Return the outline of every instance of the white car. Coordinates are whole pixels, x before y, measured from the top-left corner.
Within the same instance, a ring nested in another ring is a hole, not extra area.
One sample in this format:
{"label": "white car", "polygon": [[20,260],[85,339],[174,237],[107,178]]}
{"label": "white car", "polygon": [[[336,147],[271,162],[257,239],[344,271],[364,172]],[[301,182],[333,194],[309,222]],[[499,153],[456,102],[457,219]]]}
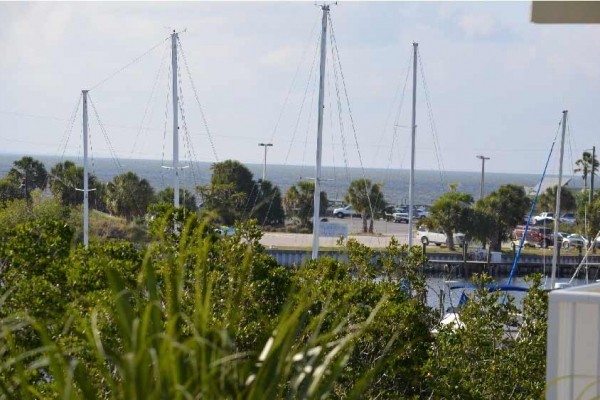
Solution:
{"label": "white car", "polygon": [[355,213],[352,206],[350,205],[343,207],[334,209],[332,214],[339,218],[343,218],[347,216],[351,216],[355,214]]}
{"label": "white car", "polygon": [[578,234],[571,234],[563,238],[562,243],[562,247],[566,249],[572,247],[587,247],[589,242],[587,239],[582,236]]}
{"label": "white car", "polygon": [[409,222],[409,217],[408,213],[404,212],[396,212],[394,213],[393,214],[393,221],[397,223],[403,223],[403,222],[408,224]]}
{"label": "white car", "polygon": [[554,215],[553,212],[542,212],[542,213],[533,217],[534,222],[535,222],[537,225],[538,221],[547,220],[552,220],[554,219]]}
{"label": "white car", "polygon": [[[443,244],[447,244],[447,237],[445,233],[441,230],[429,231],[426,227],[422,226],[417,229],[417,237],[421,242],[422,244],[427,245],[431,243],[435,244],[439,246]],[[462,233],[454,233],[453,236],[454,240],[454,244],[458,246],[462,246],[465,242],[465,235]]]}

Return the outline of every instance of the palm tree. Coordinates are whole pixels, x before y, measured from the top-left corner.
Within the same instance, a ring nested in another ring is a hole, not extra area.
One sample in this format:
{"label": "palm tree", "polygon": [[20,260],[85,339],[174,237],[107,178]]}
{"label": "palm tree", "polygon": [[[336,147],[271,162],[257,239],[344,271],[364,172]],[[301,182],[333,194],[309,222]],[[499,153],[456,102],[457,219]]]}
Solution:
{"label": "palm tree", "polygon": [[[313,199],[315,187],[314,182],[306,181],[299,181],[296,185],[292,185],[287,191],[283,200],[284,207],[287,215],[297,217],[300,222],[300,226],[305,227],[309,227],[311,224],[310,219],[313,214]],[[319,214],[322,215],[326,212],[327,204],[328,203],[326,193],[321,190],[320,197],[320,207]]]}
{"label": "palm tree", "polygon": [[13,162],[13,166],[7,175],[13,179],[22,183],[25,191],[25,198],[29,199],[31,190],[36,189],[44,190],[47,183],[47,172],[43,163],[29,156],[25,156],[19,160]]}
{"label": "palm tree", "polygon": [[[346,196],[345,197],[346,202],[350,203],[357,212],[361,213],[363,225],[363,232],[373,233],[373,223],[375,215],[385,208],[385,203],[382,190],[382,184],[378,183],[372,184],[369,179],[358,179],[351,182]],[[369,216],[371,220],[367,230],[367,220]]]}
{"label": "palm tree", "polygon": [[[83,188],[84,172],[83,167],[77,166],[71,161],[67,160],[57,164],[51,168],[49,179],[50,190],[56,198],[60,200],[63,205],[73,206],[83,203],[84,194],[82,190],[76,190]],[[88,178],[89,180],[89,187],[95,189],[89,193],[90,204],[96,209],[101,210],[105,209],[102,197],[104,192],[104,188],[101,182],[91,173]]]}
{"label": "palm tree", "polygon": [[587,191],[587,179],[588,175],[594,175],[598,172],[598,168],[600,165],[598,161],[595,157],[593,158],[591,153],[587,151],[584,151],[581,159],[578,159],[575,163],[577,167],[574,170],[574,172],[581,172],[584,183],[584,192]]}
{"label": "palm tree", "polygon": [[149,205],[154,199],[154,191],[149,182],[145,179],[140,179],[134,172],[128,172],[121,175],[114,177],[113,181],[109,182],[106,189],[107,207],[113,213],[125,217],[127,221],[132,221],[134,217],[140,217],[144,215]]}

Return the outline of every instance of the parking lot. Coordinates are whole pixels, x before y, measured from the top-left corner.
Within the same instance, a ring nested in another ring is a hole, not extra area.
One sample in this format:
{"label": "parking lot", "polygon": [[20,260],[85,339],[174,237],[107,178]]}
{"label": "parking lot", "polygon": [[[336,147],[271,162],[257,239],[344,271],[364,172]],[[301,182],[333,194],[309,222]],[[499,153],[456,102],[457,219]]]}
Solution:
{"label": "parking lot", "polygon": [[[408,237],[408,224],[404,223],[397,223],[380,220],[375,220],[374,225],[374,233],[389,236],[401,237],[407,239]],[[339,218],[332,216],[334,217],[327,217],[328,222],[333,223],[343,224],[348,226],[348,231],[350,235],[358,234],[362,234],[362,219],[359,217],[351,217]],[[418,222],[415,222],[414,226],[416,230]]]}
{"label": "parking lot", "polygon": [[[401,244],[408,243],[408,224],[404,224],[376,220],[374,224],[374,234],[362,234],[362,221],[360,217],[345,218],[327,217],[327,222],[346,225],[348,226],[348,235],[361,243],[371,247],[378,248],[386,247],[393,235]],[[312,234],[301,234],[270,232],[265,232],[261,243],[268,248],[310,248],[312,245]],[[320,247],[336,247],[337,238],[329,237],[320,237]]]}

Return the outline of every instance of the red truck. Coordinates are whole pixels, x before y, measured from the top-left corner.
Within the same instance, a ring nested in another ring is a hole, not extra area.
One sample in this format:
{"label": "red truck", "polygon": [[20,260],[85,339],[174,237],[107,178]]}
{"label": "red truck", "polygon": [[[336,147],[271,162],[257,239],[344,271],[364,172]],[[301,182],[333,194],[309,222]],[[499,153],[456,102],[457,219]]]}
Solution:
{"label": "red truck", "polygon": [[[553,245],[553,230],[547,227],[529,226],[526,237],[525,236],[524,246],[540,247],[545,248]],[[513,249],[519,246],[525,231],[525,225],[519,225],[512,231],[511,238],[511,245]]]}

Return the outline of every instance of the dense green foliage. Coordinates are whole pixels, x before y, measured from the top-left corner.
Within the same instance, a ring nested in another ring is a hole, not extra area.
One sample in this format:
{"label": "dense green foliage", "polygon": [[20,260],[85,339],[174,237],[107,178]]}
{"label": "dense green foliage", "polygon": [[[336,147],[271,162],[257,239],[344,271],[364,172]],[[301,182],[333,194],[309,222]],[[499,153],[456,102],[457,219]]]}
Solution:
{"label": "dense green foliage", "polygon": [[[54,196],[60,200],[63,205],[73,206],[82,204],[83,200],[84,172],[83,167],[79,167],[69,160],[57,164],[50,170],[50,188]],[[88,183],[89,189],[96,189],[89,192],[89,201],[90,207],[100,210],[105,210],[105,206],[103,197],[104,191],[104,187],[93,174],[90,173]]]}
{"label": "dense green foliage", "polygon": [[[132,173],[118,176],[101,195],[116,215],[146,217],[127,224],[149,232],[142,240],[124,232],[99,233],[98,221],[111,221],[117,218],[94,210],[91,225],[96,231],[87,250],[80,245],[81,210],[68,206],[75,202],[83,172],[67,161],[52,169],[51,187],[56,197],[46,197],[36,188],[28,199],[21,193],[4,199],[0,205],[0,399],[138,399],[231,398],[265,399],[294,398],[374,399],[379,398],[541,398],[544,388],[546,317],[546,293],[538,289],[540,279],[534,280],[521,312],[523,321],[517,338],[505,338],[503,327],[514,322],[515,304],[498,302],[498,294],[479,289],[460,313],[462,325],[456,329],[438,327],[439,312],[426,305],[427,287],[422,267],[427,262],[420,247],[409,248],[393,239],[381,253],[350,239],[340,251],[340,260],[323,258],[292,269],[279,266],[260,244],[262,225],[284,217],[270,213],[281,193],[269,182],[254,182],[240,165],[230,163],[217,167],[214,183],[224,189],[222,201],[248,200],[246,189],[256,194],[250,214],[261,218],[237,222],[234,236],[217,236],[211,223],[224,220],[219,207],[199,213],[162,201],[146,207],[144,198],[151,199],[151,187]],[[480,218],[503,235],[525,204],[518,189],[506,186],[491,194],[481,206],[471,207],[472,198],[455,191],[444,196],[431,220],[457,231]],[[315,184],[300,181],[285,197],[286,207],[309,225]],[[600,199],[596,199],[589,209],[600,216]],[[126,193],[135,194],[135,207],[126,198]],[[591,219],[593,228],[600,222]],[[481,285],[490,279],[482,276]]]}
{"label": "dense green foliage", "polygon": [[284,221],[284,214],[282,206],[280,189],[269,181],[254,181],[252,172],[240,162],[233,160],[227,160],[212,165],[211,181],[209,185],[199,186],[197,189],[202,197],[205,210],[213,215],[223,224],[232,225],[237,221],[245,221],[252,218],[257,219],[262,225],[281,225]]}
{"label": "dense green foliage", "polygon": [[471,206],[473,199],[471,195],[463,192],[452,190],[440,196],[432,206],[430,211],[429,224],[433,227],[439,227],[446,233],[448,242],[448,247],[454,250],[454,240],[453,235],[455,232],[464,231],[469,228],[469,221],[471,214]]}
{"label": "dense green foliage", "polygon": [[36,160],[29,156],[24,156],[20,160],[14,161],[13,166],[8,174],[8,178],[9,178],[22,183],[26,199],[29,198],[31,191],[37,189],[44,190],[48,182],[47,181],[47,172],[44,165],[40,161]]}
{"label": "dense green foliage", "polygon": [[[525,194],[523,187],[508,184],[500,186],[498,190],[491,193],[486,197],[477,202],[475,206],[475,210],[483,214],[478,221],[474,221],[470,224],[477,229],[487,228],[488,232],[483,235],[485,240],[490,242],[491,249],[495,251],[500,251],[502,242],[509,239],[511,232],[517,225],[521,223],[523,216],[530,207],[530,200]],[[488,223],[481,223],[482,220]]]}
{"label": "dense green foliage", "polygon": [[135,217],[141,217],[145,215],[148,207],[154,200],[154,190],[146,179],[140,179],[134,172],[128,172],[115,177],[106,187],[106,201],[109,211],[117,215],[125,217],[127,221],[131,221]]}
{"label": "dense green foliage", "polygon": [[424,368],[434,398],[442,399],[541,398],[544,391],[546,336],[547,326],[546,322],[547,294],[539,288],[541,276],[537,276],[533,279],[532,288],[525,299],[521,314],[522,322],[520,331],[512,333],[507,327],[516,326],[519,317],[513,298],[500,292],[491,292],[484,286],[492,281],[487,275],[474,280],[478,288],[460,311],[460,326],[448,325],[441,328]]}
{"label": "dense green foliage", "polygon": [[[180,205],[184,207],[190,211],[197,211],[198,209],[196,202],[196,197],[186,189],[180,188],[179,191],[179,197]],[[174,189],[171,187],[167,187],[156,194],[154,201],[158,203],[163,202],[163,203],[172,204],[174,197]]]}
{"label": "dense green foliage", "polygon": [[[501,338],[501,326],[510,320],[514,305],[498,305],[496,295],[480,291],[460,314],[465,329],[432,334],[437,314],[423,302],[427,288],[420,268],[426,260],[419,247],[409,248],[394,241],[380,255],[351,239],[346,245],[347,262],[324,258],[296,269],[283,268],[264,252],[257,223],[240,224],[233,237],[217,237],[192,213],[186,219],[181,211],[170,208],[156,214],[153,240],[146,249],[121,240],[92,243],[88,250],[72,244],[73,231],[64,221],[47,218],[19,222],[2,236],[0,244],[0,357],[0,396],[7,398],[58,398],[81,399],[104,398],[347,398],[480,398],[501,397],[509,391],[515,398],[539,398],[543,392],[545,352],[545,293],[537,290],[537,281],[525,302],[523,328],[517,340]],[[174,218],[180,226],[178,235],[172,228]]]}
{"label": "dense green foliage", "polygon": [[[544,193],[540,194],[538,201],[538,209],[545,211],[555,212],[556,208],[556,203],[557,185],[547,188]],[[577,206],[575,195],[571,191],[566,188],[561,189],[561,208],[562,212],[567,211],[575,210]]]}

